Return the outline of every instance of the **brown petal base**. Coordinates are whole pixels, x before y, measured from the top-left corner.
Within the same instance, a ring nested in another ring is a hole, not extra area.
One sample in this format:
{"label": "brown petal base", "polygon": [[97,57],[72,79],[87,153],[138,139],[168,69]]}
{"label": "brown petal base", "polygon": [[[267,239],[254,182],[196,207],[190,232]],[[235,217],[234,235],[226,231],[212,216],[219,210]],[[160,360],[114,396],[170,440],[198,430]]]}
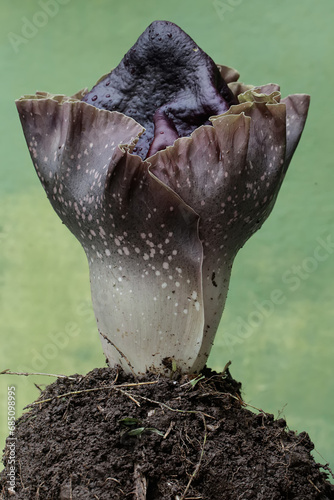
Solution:
{"label": "brown petal base", "polygon": [[[84,377],[76,375],[73,380],[59,379],[43,391],[39,400],[48,400],[32,407],[17,423],[17,487],[16,500],[44,499],[53,500],[111,500],[125,499],[170,500],[200,499],[205,500],[270,499],[319,500],[334,499],[334,486],[329,483],[325,474],[310,455],[313,445],[305,432],[298,434],[288,430],[283,419],[275,420],[271,414],[249,411],[240,399],[240,384],[234,381],[227,370],[223,376],[208,370],[204,371],[205,377],[193,387],[185,377],[172,380],[148,374],[137,384],[131,375],[106,368],[94,370]],[[6,468],[1,474],[2,499],[12,498],[6,490]],[[8,448],[3,461],[8,467]]]}

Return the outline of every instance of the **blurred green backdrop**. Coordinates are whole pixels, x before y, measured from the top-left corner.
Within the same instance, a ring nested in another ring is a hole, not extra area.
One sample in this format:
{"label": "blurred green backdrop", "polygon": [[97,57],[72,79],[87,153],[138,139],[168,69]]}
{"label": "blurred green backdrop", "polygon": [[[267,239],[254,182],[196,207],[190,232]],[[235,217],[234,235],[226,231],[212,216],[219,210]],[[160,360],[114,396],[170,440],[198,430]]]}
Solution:
{"label": "blurred green backdrop", "polygon": [[[242,381],[246,401],[267,411],[286,416],[291,429],[309,432],[321,457],[315,453],[317,461],[334,463],[334,380],[333,373],[334,275],[333,136],[332,113],[327,97],[332,95],[334,31],[334,4],[332,0],[279,0],[237,0],[209,1],[200,0],[138,1],[94,0],[2,0],[0,26],[1,98],[0,271],[0,292],[1,338],[0,369],[68,374],[83,373],[105,364],[90,303],[88,267],[81,247],[59,220],[49,204],[39,182],[30,159],[14,104],[14,99],[37,90],[71,94],[83,87],[92,86],[99,77],[114,67],[150,22],[156,19],[167,19],[179,24],[216,62],[239,68],[241,80],[253,84],[280,82],[283,94],[304,92],[312,95],[311,107],[305,131],[271,216],[260,232],[249,241],[236,259],[226,308],[210,359],[210,366],[220,371],[230,358],[234,377]],[[0,376],[1,417],[1,449],[8,432],[6,426],[7,385],[16,385],[18,416],[24,406],[38,396],[38,390],[33,384],[51,383],[51,378]],[[270,297],[274,289],[282,290],[284,301],[280,306],[271,304]]]}

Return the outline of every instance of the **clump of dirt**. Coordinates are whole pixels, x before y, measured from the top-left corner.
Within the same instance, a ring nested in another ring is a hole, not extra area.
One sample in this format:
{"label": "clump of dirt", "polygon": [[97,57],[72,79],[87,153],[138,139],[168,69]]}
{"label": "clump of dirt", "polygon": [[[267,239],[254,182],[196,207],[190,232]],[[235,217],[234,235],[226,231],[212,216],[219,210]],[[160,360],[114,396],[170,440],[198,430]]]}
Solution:
{"label": "clump of dirt", "polygon": [[[284,419],[275,420],[272,415],[259,411],[255,413],[247,408],[240,396],[241,385],[231,377],[228,367],[221,375],[206,369],[201,376],[194,380],[176,374],[170,379],[149,374],[138,379],[118,369],[100,368],[92,371],[85,376],[75,375],[68,378],[58,379],[41,393],[39,398],[16,423],[16,499],[85,500],[135,499],[140,500],[184,500],[188,499],[219,500],[255,499],[260,500],[317,500],[334,499],[334,486],[327,481],[327,475],[309,454],[314,446],[305,432],[298,434],[288,429]],[[0,477],[2,499],[13,498],[8,491],[7,479],[9,450],[7,442],[3,459],[5,468]]]}

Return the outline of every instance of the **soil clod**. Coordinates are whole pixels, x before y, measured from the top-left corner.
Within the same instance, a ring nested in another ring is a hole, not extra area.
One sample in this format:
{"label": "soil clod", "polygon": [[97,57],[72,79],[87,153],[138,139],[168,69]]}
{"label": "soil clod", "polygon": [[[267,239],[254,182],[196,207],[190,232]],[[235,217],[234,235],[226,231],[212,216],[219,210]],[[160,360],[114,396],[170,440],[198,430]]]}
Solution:
{"label": "soil clod", "polygon": [[0,498],[23,500],[111,500],[187,500],[193,498],[204,500],[334,500],[334,486],[329,483],[327,474],[311,455],[313,445],[306,432],[298,434],[288,429],[284,419],[275,420],[273,416],[262,411],[251,411],[241,399],[241,385],[232,378],[227,365],[221,375],[206,369],[196,378],[192,379],[176,374],[170,379],[149,373],[137,380],[119,369],[99,368],[83,376],[75,375],[69,378],[59,378],[42,392],[37,400],[18,420],[16,426],[16,497],[9,494],[7,480],[9,461],[8,440],[3,459],[5,467],[0,476]]}

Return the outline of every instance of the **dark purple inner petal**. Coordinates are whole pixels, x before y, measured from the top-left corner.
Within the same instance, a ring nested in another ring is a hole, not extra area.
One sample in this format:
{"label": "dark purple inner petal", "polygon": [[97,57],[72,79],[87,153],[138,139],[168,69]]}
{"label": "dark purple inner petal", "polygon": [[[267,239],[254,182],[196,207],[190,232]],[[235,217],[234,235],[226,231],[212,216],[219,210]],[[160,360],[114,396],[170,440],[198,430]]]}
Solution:
{"label": "dark purple inner petal", "polygon": [[235,97],[221,76],[213,60],[195,44],[193,40],[175,24],[167,21],[155,21],[148,27],[114,70],[95,86],[82,100],[96,107],[113,111],[118,111],[133,118],[146,129],[145,133],[141,136],[134,151],[143,159],[172,144],[179,137],[188,136],[200,125],[207,124],[210,116],[224,113],[232,104],[236,104]]}

